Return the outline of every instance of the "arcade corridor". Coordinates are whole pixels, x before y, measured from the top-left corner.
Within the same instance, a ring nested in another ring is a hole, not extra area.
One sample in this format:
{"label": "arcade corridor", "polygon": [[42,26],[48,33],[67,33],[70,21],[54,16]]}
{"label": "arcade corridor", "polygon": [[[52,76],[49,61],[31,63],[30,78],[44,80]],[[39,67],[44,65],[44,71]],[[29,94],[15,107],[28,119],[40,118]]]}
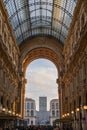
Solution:
{"label": "arcade corridor", "polygon": [[25,89],[26,81],[25,74],[27,66],[33,61],[40,58],[44,58],[49,60],[54,63],[58,71],[58,77],[56,81],[59,87],[58,88],[60,112],[60,119],[55,121],[60,122],[67,122],[67,126],[70,122],[74,130],[87,130],[87,0],[13,0],[15,1],[9,0],[0,0],[0,125],[4,127],[10,126],[16,126],[18,121],[23,124],[24,120],[24,105]]}

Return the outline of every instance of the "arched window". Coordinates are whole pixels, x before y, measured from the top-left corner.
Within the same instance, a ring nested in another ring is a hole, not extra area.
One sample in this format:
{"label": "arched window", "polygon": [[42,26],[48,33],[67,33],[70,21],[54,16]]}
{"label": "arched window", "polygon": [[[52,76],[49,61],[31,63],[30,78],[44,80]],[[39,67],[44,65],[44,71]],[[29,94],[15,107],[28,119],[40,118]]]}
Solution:
{"label": "arched window", "polygon": [[52,103],[52,109],[54,109],[54,103]]}

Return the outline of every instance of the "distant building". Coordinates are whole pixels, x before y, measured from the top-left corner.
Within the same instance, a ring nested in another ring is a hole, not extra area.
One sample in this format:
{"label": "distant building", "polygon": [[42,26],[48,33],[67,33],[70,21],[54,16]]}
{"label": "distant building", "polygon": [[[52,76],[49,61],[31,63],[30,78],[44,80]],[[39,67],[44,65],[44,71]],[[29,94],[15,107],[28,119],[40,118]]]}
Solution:
{"label": "distant building", "polygon": [[25,113],[24,115],[24,119],[27,121],[27,125],[36,125],[36,109],[35,100],[34,100],[30,98],[25,98],[25,109],[24,113]]}
{"label": "distant building", "polygon": [[37,111],[37,124],[40,125],[46,125],[50,123],[49,116],[50,116],[50,112],[48,111],[44,111],[40,112],[42,111]]}
{"label": "distant building", "polygon": [[50,124],[53,125],[53,121],[57,119],[59,119],[60,115],[59,114],[59,100],[58,99],[54,99],[50,101]]}
{"label": "distant building", "polygon": [[49,118],[50,114],[48,110],[47,112],[47,97],[39,97],[39,111],[37,111],[37,123],[41,125],[45,125],[49,123]]}
{"label": "distant building", "polygon": [[47,111],[47,97],[39,97],[39,111]]}

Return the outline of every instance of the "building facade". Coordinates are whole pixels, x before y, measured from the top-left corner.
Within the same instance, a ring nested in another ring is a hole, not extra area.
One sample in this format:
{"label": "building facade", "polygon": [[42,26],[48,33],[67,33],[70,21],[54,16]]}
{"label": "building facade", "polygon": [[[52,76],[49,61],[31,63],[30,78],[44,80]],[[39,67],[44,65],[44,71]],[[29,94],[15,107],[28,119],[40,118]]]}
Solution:
{"label": "building facade", "polygon": [[[12,120],[15,120],[17,116],[18,117],[22,116],[21,115],[21,111],[19,106],[20,104],[19,99],[20,101],[20,92],[19,84],[20,80],[18,71],[19,57],[20,52],[18,47],[16,43],[16,40],[13,35],[11,26],[7,17],[7,13],[4,8],[2,1],[0,1],[0,125],[5,126],[9,126],[7,125],[11,124]],[[7,121],[9,118],[10,120],[7,123]],[[15,118],[15,114],[16,116]]]}
{"label": "building facade", "polygon": [[47,97],[39,97],[39,111],[37,111],[37,124],[42,125],[50,124],[49,123],[49,111],[47,111]]}
{"label": "building facade", "polygon": [[39,111],[47,111],[47,97],[39,97]]}
{"label": "building facade", "polygon": [[24,118],[27,122],[28,127],[30,125],[36,125],[36,107],[35,100],[34,100],[30,98],[25,98],[25,105],[24,114],[25,112]]}
{"label": "building facade", "polygon": [[50,112],[48,111],[37,111],[37,117],[36,115],[37,121],[37,125],[49,125],[50,123]]}
{"label": "building facade", "polygon": [[53,123],[55,120],[60,118],[59,105],[59,100],[57,99],[52,99],[50,102],[50,123],[53,127]]}
{"label": "building facade", "polygon": [[[64,75],[62,78],[62,86],[60,91],[61,91],[62,109],[62,118],[66,119],[71,118],[72,120],[73,128],[77,130],[86,130],[87,128],[87,36],[87,2],[86,0],[82,1],[79,0],[77,6],[77,7],[75,10],[70,29],[66,42],[63,53],[64,54],[65,66],[65,72],[63,73]],[[59,81],[60,83],[60,80]]]}

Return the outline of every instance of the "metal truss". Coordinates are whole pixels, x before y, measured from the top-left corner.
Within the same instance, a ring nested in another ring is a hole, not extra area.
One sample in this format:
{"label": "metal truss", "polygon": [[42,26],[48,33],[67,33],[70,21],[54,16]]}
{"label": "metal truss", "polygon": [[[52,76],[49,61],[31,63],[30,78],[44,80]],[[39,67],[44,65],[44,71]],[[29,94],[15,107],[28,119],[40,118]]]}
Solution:
{"label": "metal truss", "polygon": [[67,36],[70,25],[72,19],[75,6],[76,6],[77,0],[54,0],[56,1],[52,0],[48,1],[48,0],[13,0],[3,0],[4,3],[9,15],[9,19],[11,23],[17,40],[18,44],[20,44],[24,41],[30,37],[36,36],[39,35],[48,35],[52,36],[57,39],[62,43],[64,44]]}

